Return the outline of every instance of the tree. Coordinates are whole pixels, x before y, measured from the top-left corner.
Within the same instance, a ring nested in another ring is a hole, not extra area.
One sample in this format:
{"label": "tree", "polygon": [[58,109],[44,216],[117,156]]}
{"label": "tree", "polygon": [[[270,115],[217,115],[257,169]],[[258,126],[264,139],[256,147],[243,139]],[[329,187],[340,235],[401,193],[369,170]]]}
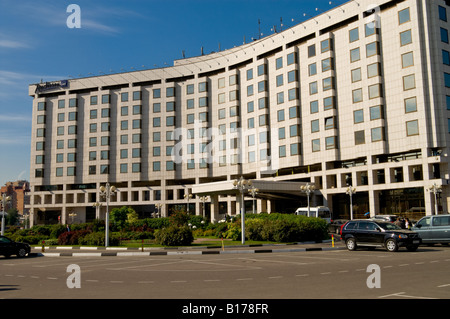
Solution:
{"label": "tree", "polygon": [[6,225],[15,225],[17,224],[19,220],[19,216],[18,211],[16,208],[12,208],[7,211],[7,215],[5,217],[6,221]]}
{"label": "tree", "polygon": [[115,208],[110,212],[111,221],[115,227],[116,227],[122,231],[128,223],[129,217],[133,218],[133,216],[137,216],[137,214],[133,208],[125,206],[124,206],[120,208]]}

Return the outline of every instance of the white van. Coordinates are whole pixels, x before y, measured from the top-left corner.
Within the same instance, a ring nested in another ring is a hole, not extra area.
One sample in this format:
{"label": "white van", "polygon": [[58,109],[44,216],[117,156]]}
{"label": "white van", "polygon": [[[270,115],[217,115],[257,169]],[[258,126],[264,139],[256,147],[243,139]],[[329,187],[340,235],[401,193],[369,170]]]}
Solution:
{"label": "white van", "polygon": [[309,216],[308,215],[308,207],[301,207],[297,209],[295,213],[296,215],[300,215],[310,217],[314,217],[323,219],[327,221],[327,223],[331,223],[331,213],[328,207],[320,206],[318,207],[310,207],[309,210]]}

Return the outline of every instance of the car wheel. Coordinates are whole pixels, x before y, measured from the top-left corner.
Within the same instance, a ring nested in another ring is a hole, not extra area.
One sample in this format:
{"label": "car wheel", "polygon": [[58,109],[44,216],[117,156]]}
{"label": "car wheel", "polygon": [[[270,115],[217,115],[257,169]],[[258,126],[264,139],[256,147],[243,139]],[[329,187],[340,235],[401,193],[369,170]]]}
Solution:
{"label": "car wheel", "polygon": [[352,251],[356,250],[357,246],[356,241],[354,238],[348,238],[346,241],[346,245],[348,250],[351,251]]}
{"label": "car wheel", "polygon": [[24,248],[20,248],[17,252],[17,256],[21,258],[26,256],[27,254],[26,250]]}
{"label": "car wheel", "polygon": [[406,247],[408,251],[412,251],[412,252],[417,250],[419,246],[417,245],[410,245]]}
{"label": "car wheel", "polygon": [[385,244],[386,248],[387,251],[392,252],[396,252],[398,249],[398,245],[396,241],[392,239],[388,239]]}

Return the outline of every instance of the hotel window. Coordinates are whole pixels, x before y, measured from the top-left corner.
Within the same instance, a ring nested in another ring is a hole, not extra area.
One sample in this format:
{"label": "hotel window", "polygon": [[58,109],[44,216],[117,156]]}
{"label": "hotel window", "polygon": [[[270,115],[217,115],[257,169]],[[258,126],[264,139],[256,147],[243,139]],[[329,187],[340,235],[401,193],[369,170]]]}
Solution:
{"label": "hotel window", "polygon": [[121,93],[121,102],[127,102],[128,100],[128,92],[125,92]]}
{"label": "hotel window", "polygon": [[124,145],[127,144],[128,144],[128,135],[121,135],[120,138],[120,143]]}
{"label": "hotel window", "polygon": [[417,112],[417,101],[416,97],[411,97],[413,98],[408,98],[404,100],[405,106],[405,113]]}
{"label": "hotel window", "polygon": [[255,125],[254,118],[249,118],[247,121],[248,128],[251,129],[255,127]]}
{"label": "hotel window", "polygon": [[325,110],[327,110],[335,108],[335,99],[332,95],[331,97],[327,97],[323,99],[324,109]]}
{"label": "hotel window", "polygon": [[407,136],[410,136],[419,135],[418,120],[413,120],[415,121],[410,121],[406,122]]}
{"label": "hotel window", "polygon": [[154,118],[153,119],[153,127],[160,127],[161,125],[161,119],[160,117],[156,117]]}
{"label": "hotel window", "polygon": [[443,64],[448,65],[450,65],[450,52],[446,51],[447,50],[442,50],[442,54]]}
{"label": "hotel window", "polygon": [[255,135],[253,134],[249,135],[248,134],[247,141],[247,145],[250,146],[254,146],[255,144]]}
{"label": "hotel window", "polygon": [[94,133],[97,132],[97,124],[95,123],[91,123],[90,126],[90,133]]}
{"label": "hotel window", "polygon": [[328,39],[321,41],[321,53],[324,53],[329,51],[333,49],[332,46],[332,39]]}
{"label": "hotel window", "polygon": [[135,119],[132,121],[132,125],[133,129],[138,129],[142,128],[142,123],[140,119]]}
{"label": "hotel window", "polygon": [[258,82],[258,92],[263,92],[267,90],[267,81],[262,81]]}
{"label": "hotel window", "polygon": [[[58,113],[57,117],[57,121],[60,122],[64,122],[65,120],[65,113]],[[39,122],[38,123],[39,125]]]}
{"label": "hotel window", "polygon": [[329,90],[334,89],[334,79],[333,77],[330,77],[323,79],[323,91],[325,91]]}
{"label": "hotel window", "polygon": [[110,145],[110,137],[108,136],[102,136],[101,139],[101,145],[104,146]]}
{"label": "hotel window", "polygon": [[285,157],[286,157],[286,146],[284,145],[280,146],[279,147],[279,156],[280,158]]}
{"label": "hotel window", "polygon": [[154,161],[153,164],[153,171],[160,171],[161,169],[161,165],[160,161]]}
{"label": "hotel window", "polygon": [[398,15],[399,19],[399,24],[402,24],[410,21],[410,11],[408,7],[407,9],[406,9],[399,11]]}
{"label": "hotel window", "polygon": [[232,90],[234,91],[230,91],[229,94],[229,101],[234,101],[239,99],[238,93],[240,92],[237,90]]}
{"label": "hotel window", "polygon": [[[195,115],[193,114],[188,114],[187,117],[187,124],[193,124],[195,121]],[[219,109],[219,113],[220,115],[220,111]]]}
{"label": "hotel window", "polygon": [[370,57],[378,54],[379,50],[379,46],[378,42],[373,42],[366,45],[366,57]]}
{"label": "hotel window", "polygon": [[161,89],[153,89],[153,98],[160,98],[161,96]]}
{"label": "hotel window", "polygon": [[376,21],[375,21],[365,24],[365,36],[367,37],[375,34],[376,32]]}
{"label": "hotel window", "polygon": [[276,86],[278,87],[283,85],[284,84],[283,81],[284,83],[283,79],[283,75],[282,74],[277,76],[276,77]]}
{"label": "hotel window", "polygon": [[363,94],[362,89],[355,89],[357,90],[353,90],[352,94],[353,98],[353,103],[357,103],[363,101]]}
{"label": "hotel window", "polygon": [[121,150],[120,151],[120,158],[123,159],[127,159],[128,157],[128,149],[123,149]]}
{"label": "hotel window", "polygon": [[319,110],[319,104],[317,100],[315,101],[310,102],[310,113],[313,114],[318,112]]}
{"label": "hotel window", "polygon": [[291,83],[297,81],[297,71],[295,70],[288,72],[288,83]]}
{"label": "hotel window", "polygon": [[296,106],[294,106],[289,108],[289,119],[291,119],[299,117],[299,108]]}
{"label": "hotel window", "polygon": [[375,142],[384,140],[384,132],[382,127],[377,127],[379,128],[375,128],[371,129],[371,138],[372,142]]}
{"label": "hotel window", "polygon": [[400,34],[400,38],[401,46],[403,46],[412,43],[412,37],[411,30],[408,30],[401,33]]}
{"label": "hotel window", "polygon": [[265,75],[266,73],[266,65],[264,64],[260,65],[257,68],[257,74],[258,76]]}
{"label": "hotel window", "polygon": [[60,136],[64,135],[64,126],[58,126],[57,129],[57,135]]}
{"label": "hotel window", "polygon": [[361,73],[361,68],[358,68],[351,71],[351,73],[352,83],[357,82],[362,80]]}
{"label": "hotel window", "polygon": [[278,139],[281,140],[286,138],[285,131],[285,129],[286,128],[282,127],[278,129]]}
{"label": "hotel window", "polygon": [[379,76],[381,73],[381,64],[379,63],[374,63],[367,66],[368,78],[373,78],[371,77]]}
{"label": "hotel window", "polygon": [[440,28],[441,41],[448,44],[449,43],[449,39],[448,30],[444,28]]}
{"label": "hotel window", "polygon": [[253,79],[253,69],[248,69],[247,72],[247,80],[249,80]]}
{"label": "hotel window", "polygon": [[127,116],[128,114],[128,106],[125,106],[121,107],[121,116]]}
{"label": "hotel window", "polygon": [[355,28],[349,31],[349,39],[350,43],[359,40],[359,32],[358,28]]}
{"label": "hotel window", "polygon": [[269,124],[268,121],[268,115],[266,114],[262,114],[264,115],[260,115],[259,118],[259,126],[264,126]]}
{"label": "hotel window", "polygon": [[221,104],[225,103],[225,93],[222,93],[218,94],[218,103]]}
{"label": "hotel window", "polygon": [[364,113],[362,109],[360,110],[358,110],[354,111],[354,124],[356,124],[364,122]]}
{"label": "hotel window", "polygon": [[333,70],[333,60],[332,58],[329,58],[322,60],[322,72],[327,72],[325,71]]}
{"label": "hotel window", "polygon": [[239,80],[238,75],[232,75],[230,76],[229,77],[229,84],[230,86],[237,85],[239,81],[237,80]]}
{"label": "hotel window", "polygon": [[382,89],[381,84],[377,84],[369,86],[368,90],[369,92],[369,99],[373,99],[375,98],[382,97]]}
{"label": "hotel window", "polygon": [[153,155],[154,157],[158,157],[161,156],[161,147],[159,146],[155,147],[153,147]]}
{"label": "hotel window", "polygon": [[166,112],[171,112],[175,111],[175,102],[167,102],[166,105]]}
{"label": "hotel window", "polygon": [[127,173],[128,171],[128,165],[126,164],[120,164],[120,173]]}
{"label": "hotel window", "polygon": [[309,87],[310,95],[313,95],[318,93],[318,87],[317,82],[313,82],[309,84]]}
{"label": "hotel window", "polygon": [[77,146],[77,140],[75,139],[70,139],[67,141],[68,147],[69,149],[76,148]]}
{"label": "hotel window", "polygon": [[121,130],[128,130],[128,120],[123,120],[125,121],[121,121]]}
{"label": "hotel window", "polygon": [[402,67],[405,68],[409,67],[414,65],[414,61],[413,52],[409,52],[402,55]]}
{"label": "hotel window", "polygon": [[44,169],[35,169],[35,177],[38,178],[44,177]]}
{"label": "hotel window", "polygon": [[38,128],[36,131],[36,137],[45,137],[45,132],[46,132],[44,128]]}
{"label": "hotel window", "polygon": [[142,114],[142,106],[140,105],[134,105],[133,108],[133,115],[137,115]]}
{"label": "hotel window", "polygon": [[90,165],[88,169],[89,169],[89,175],[95,175],[96,173],[96,166],[94,165]]}
{"label": "hotel window", "polygon": [[376,106],[370,107],[369,112],[370,110],[370,120],[375,120],[383,118],[383,110],[381,105]]}
{"label": "hotel window", "polygon": [[287,55],[287,65],[289,65],[293,64],[297,62],[296,53],[294,52]]}
{"label": "hotel window", "polygon": [[153,132],[153,142],[160,142],[161,140],[161,132]]}
{"label": "hotel window", "polygon": [[105,165],[100,165],[100,174],[109,174],[109,165],[107,165],[103,164]]}
{"label": "hotel window", "polygon": [[69,99],[69,105],[70,109],[72,107],[77,107],[78,103],[76,102],[78,101],[77,98],[73,98]]}
{"label": "hotel window", "polygon": [[329,118],[325,118],[325,130],[333,129],[336,128],[336,121],[335,117],[327,117]]}
{"label": "hotel window", "polygon": [[309,76],[312,76],[317,74],[317,67],[316,63],[313,63],[308,66],[309,72]]}
{"label": "hotel window", "polygon": [[103,95],[102,96],[102,104],[105,104],[110,103],[110,96],[109,94],[105,94]]}
{"label": "hotel window", "polygon": [[360,60],[360,48],[356,48],[350,51],[350,60],[352,63],[357,61]]}
{"label": "hotel window", "polygon": [[69,112],[68,116],[68,120],[71,121],[76,121],[77,119],[77,112]]}
{"label": "hotel window", "polygon": [[447,12],[445,7],[439,6],[438,5],[439,11],[439,19],[443,21],[447,22]]}
{"label": "hotel window", "polygon": [[37,124],[45,124],[46,122],[46,116],[44,115],[38,115],[37,118]]}
{"label": "hotel window", "polygon": [[133,101],[136,101],[141,100],[142,96],[142,92],[140,91],[134,91],[133,94]]}
{"label": "hotel window", "polygon": [[[188,84],[186,87],[186,93],[187,95],[192,94],[194,94],[194,85],[192,84]],[[154,94],[154,99],[155,97],[155,92]]]}
{"label": "hotel window", "polygon": [[56,170],[56,176],[59,177],[63,176],[63,168],[61,167],[57,167]]}
{"label": "hotel window", "polygon": [[101,109],[101,116],[102,118],[106,118],[110,117],[110,109],[108,108],[103,108],[105,109]]}
{"label": "hotel window", "polygon": [[336,149],[337,147],[337,137],[333,136],[332,137],[328,137],[325,139],[326,149],[328,150],[332,149]]}
{"label": "hotel window", "polygon": [[290,133],[290,137],[292,137],[299,136],[300,134],[300,128],[298,124],[294,124],[289,127]]}
{"label": "hotel window", "polygon": [[234,107],[230,107],[230,117],[234,117],[239,115],[238,112],[238,107],[236,106],[232,106]]}
{"label": "hotel window", "polygon": [[132,143],[141,143],[142,139],[142,134],[133,134],[132,137]]}
{"label": "hotel window", "polygon": [[447,95],[446,98],[446,106],[447,110],[450,110],[450,96]]}
{"label": "hotel window", "polygon": [[[247,85],[247,96],[252,96],[254,93],[253,85],[249,85],[248,87]],[[278,79],[277,80],[278,82]]]}
{"label": "hotel window", "polygon": [[170,116],[166,117],[166,126],[175,126],[175,117],[173,116]]}
{"label": "hotel window", "polygon": [[309,58],[312,57],[316,56],[316,49],[315,44],[308,46],[308,56]]}
{"label": "hotel window", "polygon": [[403,79],[403,85],[404,91],[408,90],[413,89],[416,87],[415,80],[415,76],[413,73],[412,75],[404,76]]}
{"label": "hotel window", "polygon": [[58,109],[66,108],[65,107],[65,100],[58,100]]}
{"label": "hotel window", "polygon": [[166,89],[166,97],[174,97],[175,95],[175,88],[173,87],[169,87],[167,88]]}
{"label": "hotel window", "polygon": [[363,130],[361,131],[356,131],[354,134],[355,141],[355,145],[358,145],[365,144],[365,131]]}
{"label": "hotel window", "polygon": [[90,147],[94,147],[97,146],[97,139],[96,137],[93,137],[89,138],[89,145]]}
{"label": "hotel window", "polygon": [[315,139],[313,140],[312,141],[312,150],[313,152],[317,152],[320,151],[320,139]]}
{"label": "hotel window", "polygon": [[290,144],[290,155],[292,156],[299,155],[300,153],[300,144],[298,143],[292,143],[294,144]]}
{"label": "hotel window", "polygon": [[284,103],[284,92],[281,92],[277,93],[277,104],[281,104]]}
{"label": "hotel window", "polygon": [[208,120],[208,112],[201,112],[203,113],[199,113],[199,121],[202,122],[207,122]]}
{"label": "hotel window", "polygon": [[97,105],[98,103],[98,97],[96,96],[91,96],[90,99],[90,105]]}
{"label": "hotel window", "polygon": [[141,163],[132,163],[132,172],[135,173],[141,172]]}
{"label": "hotel window", "polygon": [[89,154],[89,159],[90,161],[94,161],[97,160],[97,152],[95,151],[90,151]]}
{"label": "hotel window", "polygon": [[265,97],[263,98],[258,99],[258,107],[259,109],[263,109],[268,107],[268,104],[267,99],[269,99]]}
{"label": "hotel window", "polygon": [[311,121],[311,133],[319,132],[320,129],[319,120],[315,120]]}
{"label": "hotel window", "polygon": [[187,169],[195,169],[195,160],[193,159],[189,159],[187,163]]}
{"label": "hotel window", "polygon": [[278,110],[277,112],[277,116],[278,122],[280,122],[285,120],[285,114],[284,110]]}
{"label": "hotel window", "polygon": [[448,73],[444,73],[444,77],[445,85],[447,88],[450,88],[450,74]]}
{"label": "hotel window", "polygon": [[35,158],[35,163],[38,164],[44,164],[45,162],[45,156],[43,155],[37,155]]}
{"label": "hotel window", "polygon": [[64,149],[64,140],[58,140],[57,143],[57,149]]}
{"label": "hotel window", "polygon": [[281,57],[279,58],[277,58],[276,61],[276,68],[277,70],[283,67],[283,58]]}
{"label": "hotel window", "polygon": [[207,82],[202,82],[200,83],[199,84],[199,89],[198,87],[199,92],[206,92],[208,91],[208,87]]}
{"label": "hotel window", "polygon": [[[68,135],[73,135],[77,134],[77,126],[75,125],[70,125],[72,126],[68,126]],[[109,126],[109,123],[108,124]]]}

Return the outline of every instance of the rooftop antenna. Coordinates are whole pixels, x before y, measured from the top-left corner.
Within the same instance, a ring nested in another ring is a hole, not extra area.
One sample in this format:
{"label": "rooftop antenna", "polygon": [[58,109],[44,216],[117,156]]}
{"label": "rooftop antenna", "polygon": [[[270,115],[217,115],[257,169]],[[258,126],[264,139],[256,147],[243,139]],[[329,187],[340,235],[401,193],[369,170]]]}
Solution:
{"label": "rooftop antenna", "polygon": [[261,26],[260,19],[258,19],[258,28],[259,34],[258,32],[259,38],[260,40],[261,36]]}

